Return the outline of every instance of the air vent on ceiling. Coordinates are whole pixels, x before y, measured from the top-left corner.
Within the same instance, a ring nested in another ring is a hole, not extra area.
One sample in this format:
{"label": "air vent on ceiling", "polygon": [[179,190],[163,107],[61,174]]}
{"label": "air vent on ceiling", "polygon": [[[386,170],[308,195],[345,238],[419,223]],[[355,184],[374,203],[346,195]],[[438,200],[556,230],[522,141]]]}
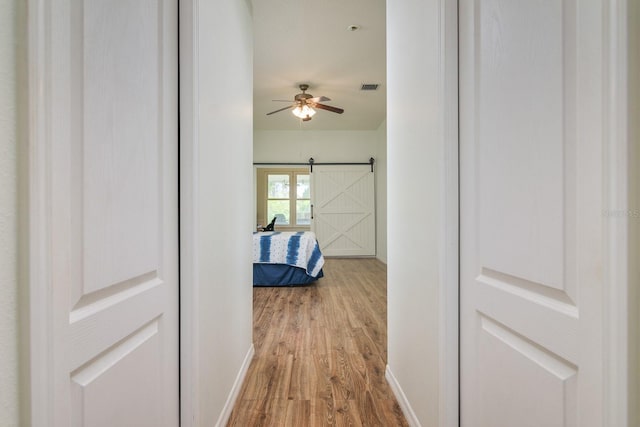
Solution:
{"label": "air vent on ceiling", "polygon": [[361,86],[361,90],[364,91],[374,91],[378,89],[379,84],[365,83],[364,82]]}

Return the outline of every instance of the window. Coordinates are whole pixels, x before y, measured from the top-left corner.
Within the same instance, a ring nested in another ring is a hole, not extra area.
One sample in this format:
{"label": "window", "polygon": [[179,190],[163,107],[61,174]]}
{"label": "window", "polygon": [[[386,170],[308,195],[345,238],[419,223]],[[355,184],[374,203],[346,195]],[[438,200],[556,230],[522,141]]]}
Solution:
{"label": "window", "polygon": [[310,215],[310,178],[309,174],[296,174],[296,225],[310,225],[311,216]]}
{"label": "window", "polygon": [[268,224],[272,218],[276,218],[276,225],[294,228],[309,228],[311,221],[310,185],[310,175],[307,169],[297,168],[299,169],[260,169],[258,175],[258,219],[258,224]]}

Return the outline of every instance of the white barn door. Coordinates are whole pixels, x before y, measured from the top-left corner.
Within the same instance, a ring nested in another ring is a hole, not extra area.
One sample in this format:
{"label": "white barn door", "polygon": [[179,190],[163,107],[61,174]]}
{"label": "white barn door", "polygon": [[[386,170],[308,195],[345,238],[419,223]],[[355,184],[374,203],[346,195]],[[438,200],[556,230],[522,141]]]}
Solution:
{"label": "white barn door", "polygon": [[603,302],[602,155],[603,89],[603,6],[600,1],[461,0],[460,4],[461,302],[461,426],[504,427],[603,426]]}
{"label": "white barn door", "polygon": [[327,256],[374,256],[376,251],[375,202],[374,174],[370,165],[318,165],[313,167],[311,174],[312,219],[311,226],[316,235],[323,254]]}
{"label": "white barn door", "polygon": [[179,425],[178,308],[178,238],[177,19],[176,0],[137,0],[133,1],[63,0],[51,5],[46,14],[50,68],[48,87],[51,116],[49,134],[50,250],[52,321],[48,359],[51,368],[50,413],[46,426],[121,426],[150,427]]}

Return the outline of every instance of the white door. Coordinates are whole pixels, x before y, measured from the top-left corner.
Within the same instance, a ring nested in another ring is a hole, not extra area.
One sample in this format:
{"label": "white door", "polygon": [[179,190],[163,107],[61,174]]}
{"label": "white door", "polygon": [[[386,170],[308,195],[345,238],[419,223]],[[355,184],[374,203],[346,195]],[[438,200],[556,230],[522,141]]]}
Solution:
{"label": "white door", "polygon": [[602,51],[604,8],[600,1],[554,0],[461,0],[460,11],[461,332],[461,426],[506,427],[603,426],[602,207],[602,104],[603,64]]}
{"label": "white door", "polygon": [[311,174],[312,220],[312,229],[315,233],[324,256],[375,256],[376,235],[375,230],[375,200],[374,175],[370,165],[318,165],[313,167]]}
{"label": "white door", "polygon": [[49,426],[175,426],[179,425],[178,362],[177,185],[178,140],[177,119],[177,1],[173,0],[137,0],[133,1],[71,0],[55,2],[48,16],[51,106],[50,141],[51,168],[50,172],[52,328],[50,362],[52,369],[52,417]]}

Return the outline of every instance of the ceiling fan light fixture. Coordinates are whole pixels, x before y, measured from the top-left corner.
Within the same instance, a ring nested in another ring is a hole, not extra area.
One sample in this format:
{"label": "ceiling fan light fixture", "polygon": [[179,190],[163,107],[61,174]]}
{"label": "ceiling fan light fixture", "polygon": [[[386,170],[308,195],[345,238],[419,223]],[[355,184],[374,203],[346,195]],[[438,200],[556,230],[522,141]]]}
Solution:
{"label": "ceiling fan light fixture", "polygon": [[307,105],[302,105],[304,106],[298,106],[293,109],[292,112],[295,116],[301,119],[309,119],[314,115],[316,114],[316,111],[312,108]]}

